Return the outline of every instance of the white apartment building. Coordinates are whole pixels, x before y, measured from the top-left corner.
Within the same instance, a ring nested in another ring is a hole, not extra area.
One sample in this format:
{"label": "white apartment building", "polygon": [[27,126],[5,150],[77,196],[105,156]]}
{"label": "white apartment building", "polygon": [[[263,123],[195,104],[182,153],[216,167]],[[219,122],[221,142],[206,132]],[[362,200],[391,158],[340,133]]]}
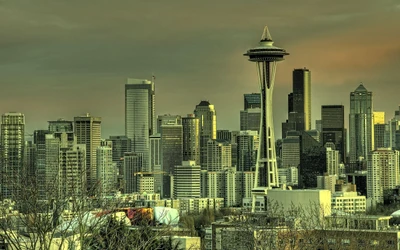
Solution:
{"label": "white apartment building", "polygon": [[339,151],[337,150],[332,149],[331,147],[327,147],[326,150],[326,172],[330,175],[335,175],[339,176],[339,166],[340,162]]}
{"label": "white apartment building", "polygon": [[385,190],[391,189],[395,187],[400,184],[400,180],[399,176],[400,172],[399,161],[399,151],[389,149],[385,148],[380,148],[373,151],[368,155],[367,168],[367,195],[368,199],[371,199],[372,204],[383,203],[383,195]]}
{"label": "white apartment building", "polygon": [[97,179],[100,185],[101,192],[104,194],[110,193],[116,189],[117,178],[118,172],[117,168],[116,163],[113,162],[112,155],[112,142],[102,140],[97,150],[96,156],[97,160]]}
{"label": "white apartment building", "polygon": [[339,211],[352,214],[357,213],[365,213],[366,211],[366,197],[364,196],[359,196],[358,197],[357,192],[337,192],[332,194],[331,202],[331,206],[332,212]]}

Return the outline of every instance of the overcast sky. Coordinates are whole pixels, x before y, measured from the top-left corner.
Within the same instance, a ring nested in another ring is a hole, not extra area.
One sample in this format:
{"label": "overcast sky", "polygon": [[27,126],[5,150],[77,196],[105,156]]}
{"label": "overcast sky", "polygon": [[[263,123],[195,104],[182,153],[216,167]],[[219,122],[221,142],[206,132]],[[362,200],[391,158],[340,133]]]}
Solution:
{"label": "overcast sky", "polygon": [[281,137],[280,125],[287,117],[287,95],[291,90],[291,75],[294,68],[308,67],[312,73],[312,120],[320,118],[320,106],[324,104],[344,104],[348,116],[349,95],[362,81],[368,90],[373,91],[375,110],[386,111],[387,120],[392,117],[400,102],[400,0],[338,0],[332,1],[312,0],[246,1],[238,0],[198,1],[112,0],[63,0],[43,1],[0,0],[0,113],[15,111],[25,113],[28,132],[47,128],[47,121],[61,117],[69,119],[87,112],[103,118],[103,138],[124,133],[124,85],[127,77],[151,79],[153,73],[156,77],[156,114],[190,114],[201,100],[207,100],[216,106],[218,129],[229,129],[234,130],[239,128],[239,112],[243,105],[243,94],[258,91],[255,66],[242,55],[249,48],[258,44],[264,25],[268,25],[276,46],[285,48],[290,54],[278,67],[274,94],[276,137]]}

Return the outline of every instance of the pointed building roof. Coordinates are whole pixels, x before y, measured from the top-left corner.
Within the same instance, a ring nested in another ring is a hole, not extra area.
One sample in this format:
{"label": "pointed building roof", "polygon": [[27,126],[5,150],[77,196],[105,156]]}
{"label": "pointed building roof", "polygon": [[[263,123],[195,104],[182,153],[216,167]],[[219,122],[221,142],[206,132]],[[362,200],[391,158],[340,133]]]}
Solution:
{"label": "pointed building roof", "polygon": [[368,91],[364,86],[362,82],[356,89],[354,92],[368,92]]}
{"label": "pointed building roof", "polygon": [[264,29],[261,39],[261,41],[272,41],[272,38],[269,31],[268,26],[265,26]]}

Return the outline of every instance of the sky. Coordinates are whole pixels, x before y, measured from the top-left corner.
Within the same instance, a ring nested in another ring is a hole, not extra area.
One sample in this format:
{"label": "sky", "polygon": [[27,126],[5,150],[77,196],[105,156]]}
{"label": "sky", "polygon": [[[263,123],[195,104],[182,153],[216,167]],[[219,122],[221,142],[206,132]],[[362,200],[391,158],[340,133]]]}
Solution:
{"label": "sky", "polygon": [[190,114],[201,100],[207,100],[216,106],[218,129],[239,130],[239,113],[243,106],[243,94],[258,91],[255,65],[242,55],[246,50],[257,45],[266,24],[276,45],[285,49],[291,54],[278,65],[274,95],[274,117],[276,138],[281,136],[280,124],[287,119],[287,96],[291,91],[292,71],[296,68],[309,68],[312,75],[312,120],[319,119],[321,105],[344,104],[348,118],[349,94],[362,82],[367,89],[373,93],[375,111],[386,111],[386,120],[392,118],[400,103],[400,0],[339,0],[333,1],[311,0],[296,1],[282,0],[220,0],[216,1],[114,0],[0,0],[0,113],[17,111],[25,114],[27,134],[36,129],[46,129],[48,120],[60,118],[70,119],[86,113],[102,117],[102,136],[124,135],[124,86],[127,78],[150,79],[154,74],[156,78],[156,114]]}

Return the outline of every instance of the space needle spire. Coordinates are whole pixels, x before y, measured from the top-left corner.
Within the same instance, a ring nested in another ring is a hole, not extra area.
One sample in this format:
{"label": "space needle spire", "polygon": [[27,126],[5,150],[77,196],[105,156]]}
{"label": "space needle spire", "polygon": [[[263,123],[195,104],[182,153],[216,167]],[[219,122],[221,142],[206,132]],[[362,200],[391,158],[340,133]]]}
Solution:
{"label": "space needle spire", "polygon": [[253,191],[252,213],[255,209],[255,193],[259,190],[272,189],[270,188],[279,186],[277,165],[276,158],[275,142],[273,120],[273,112],[272,103],[273,91],[277,62],[284,60],[284,56],[289,55],[284,49],[275,46],[267,26],[265,27],[258,46],[250,49],[243,55],[248,57],[250,61],[256,63],[258,77],[261,96],[261,113],[259,137],[259,145],[257,154],[256,169],[255,183]]}

